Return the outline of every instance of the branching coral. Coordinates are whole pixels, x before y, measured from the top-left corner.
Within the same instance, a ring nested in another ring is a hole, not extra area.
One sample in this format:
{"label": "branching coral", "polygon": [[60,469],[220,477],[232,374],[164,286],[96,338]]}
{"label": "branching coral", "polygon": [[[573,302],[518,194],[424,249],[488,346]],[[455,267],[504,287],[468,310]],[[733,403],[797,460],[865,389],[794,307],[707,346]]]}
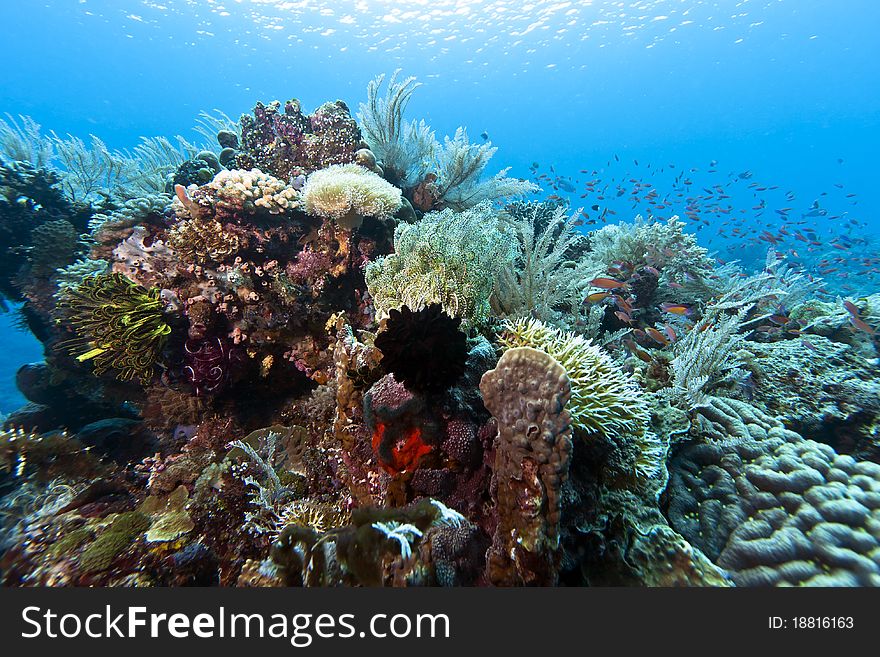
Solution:
{"label": "branching coral", "polygon": [[647,402],[636,383],[621,370],[602,349],[580,336],[560,330],[536,320],[521,320],[507,324],[505,331],[499,337],[501,344],[508,349],[519,347],[531,347],[546,352],[562,365],[571,381],[571,398],[568,405],[573,424],[589,434],[601,433],[609,437],[622,435],[639,436],[645,434],[648,417]]}
{"label": "branching coral", "polygon": [[386,175],[403,187],[413,187],[424,177],[434,157],[437,146],[434,134],[424,122],[403,122],[403,114],[412,94],[420,85],[413,76],[398,82],[399,68],[389,80],[384,99],[378,95],[385,77],[383,73],[369,83],[367,90],[368,102],[361,105],[358,117],[367,142],[384,169]]}
{"label": "branching coral", "polygon": [[428,214],[417,224],[399,224],[395,231],[395,253],[370,263],[366,270],[366,282],[379,316],[386,316],[389,310],[405,305],[414,311],[432,303],[439,303],[450,316],[478,322],[489,316],[490,310],[489,300],[497,275],[515,256],[515,245],[511,237],[501,231],[492,206],[486,203],[460,213],[447,210]]}
{"label": "branching coral", "polygon": [[630,263],[636,268],[650,264],[665,273],[665,279],[681,276],[686,272],[693,275],[699,275],[711,271],[712,263],[708,257],[706,249],[698,245],[695,236],[684,232],[685,223],[676,216],[671,217],[664,223],[644,220],[640,215],[633,224],[610,224],[590,234],[591,258],[606,269],[618,260]]}
{"label": "branching coral", "polygon": [[92,360],[95,373],[99,375],[113,369],[120,380],[129,380],[137,378],[146,384],[152,377],[154,368],[160,357],[171,328],[166,320],[159,288],[144,289],[116,272],[86,278],[77,286],[68,290],[63,306],[67,309],[70,323],[77,329],[78,336],[70,345],[80,361]]}
{"label": "branching coral", "polygon": [[333,165],[312,173],[308,178],[302,193],[305,210],[308,214],[336,220],[340,227],[350,229],[359,227],[365,217],[389,218],[401,207],[401,191],[364,167],[355,164]]}
{"label": "branching coral", "polygon": [[675,345],[672,363],[673,383],[672,390],[673,398],[691,410],[705,403],[708,390],[725,378],[737,377],[741,378],[745,375],[738,367],[740,360],[736,353],[745,339],[737,333],[743,321],[745,309],[733,315],[721,315],[715,322],[705,319]]}
{"label": "branching coral", "polygon": [[[273,430],[262,432],[258,437],[258,444],[255,449],[247,440],[237,440],[230,443],[228,447],[243,451],[258,473],[257,477],[247,474],[242,476],[243,482],[249,487],[251,509],[245,513],[245,528],[255,534],[271,534],[278,531],[282,510],[286,504],[295,498],[294,490],[283,482],[274,465],[279,447],[280,432]],[[244,472],[237,468],[235,472]]]}
{"label": "branching coral", "polygon": [[8,121],[0,118],[0,157],[10,164],[15,162],[26,163],[36,168],[46,167],[54,157],[53,143],[41,133],[41,126],[28,116],[19,115],[18,121],[10,115],[6,114]]}

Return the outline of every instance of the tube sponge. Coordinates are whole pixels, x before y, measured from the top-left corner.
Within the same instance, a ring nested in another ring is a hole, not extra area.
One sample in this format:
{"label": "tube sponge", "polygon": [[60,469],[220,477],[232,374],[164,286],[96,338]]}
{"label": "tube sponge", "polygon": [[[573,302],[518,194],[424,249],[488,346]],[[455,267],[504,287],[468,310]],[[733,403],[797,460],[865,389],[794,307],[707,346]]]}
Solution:
{"label": "tube sponge", "polygon": [[590,341],[573,333],[561,331],[538,320],[521,320],[509,322],[499,338],[505,348],[530,347],[546,352],[564,367],[571,381],[572,394],[568,406],[573,425],[591,434],[601,433],[610,438],[623,434],[639,437],[645,436],[649,414],[647,403],[636,383],[614,364],[610,357]]}
{"label": "tube sponge", "polygon": [[303,197],[306,212],[310,215],[333,219],[343,228],[350,230],[360,226],[364,217],[371,216],[379,218],[389,218],[401,207],[401,191],[374,173],[363,167],[355,164],[335,165],[316,171],[310,175],[303,189]]}

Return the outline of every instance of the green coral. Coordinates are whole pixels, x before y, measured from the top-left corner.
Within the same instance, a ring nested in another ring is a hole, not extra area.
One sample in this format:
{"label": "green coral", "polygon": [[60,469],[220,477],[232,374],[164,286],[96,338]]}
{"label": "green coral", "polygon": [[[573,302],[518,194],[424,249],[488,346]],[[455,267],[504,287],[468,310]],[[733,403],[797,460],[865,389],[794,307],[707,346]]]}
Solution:
{"label": "green coral", "polygon": [[138,378],[145,383],[149,382],[171,329],[165,318],[159,288],[146,289],[118,273],[110,273],[85,278],[77,287],[69,289],[64,305],[68,311],[71,324],[77,329],[78,337],[69,344],[73,351],[84,351],[76,356],[79,361],[93,360],[95,374],[100,375],[111,369],[117,370],[117,378],[124,381]]}
{"label": "green coral", "polygon": [[395,253],[370,263],[365,271],[367,284],[379,317],[405,305],[415,311],[433,303],[440,303],[447,314],[475,323],[485,319],[490,315],[489,299],[500,271],[515,259],[516,245],[513,237],[500,229],[498,220],[490,204],[484,203],[458,214],[450,209],[428,214],[416,224],[399,224],[395,231]]}
{"label": "green coral", "polygon": [[520,320],[508,323],[500,338],[501,343],[505,348],[531,347],[547,353],[562,365],[571,380],[572,394],[568,406],[573,425],[591,434],[601,433],[609,437],[623,434],[639,436],[645,436],[649,414],[647,401],[635,382],[613,363],[608,355],[590,341],[576,334],[563,331],[537,320]]}
{"label": "green coral", "polygon": [[134,541],[149,525],[149,520],[144,514],[136,512],[128,512],[116,516],[107,528],[98,537],[95,541],[88,545],[79,558],[80,570],[84,573],[93,573],[107,570],[115,559],[129,547]]}
{"label": "green coral", "polygon": [[85,527],[81,527],[66,534],[53,543],[49,552],[54,556],[65,556],[72,553],[91,538],[92,534],[91,530]]}
{"label": "green coral", "polygon": [[175,540],[181,536],[190,532],[195,526],[185,507],[189,498],[188,490],[185,486],[181,485],[165,497],[149,496],[140,507],[140,513],[150,516],[149,528],[146,534],[146,542],[167,542]]}

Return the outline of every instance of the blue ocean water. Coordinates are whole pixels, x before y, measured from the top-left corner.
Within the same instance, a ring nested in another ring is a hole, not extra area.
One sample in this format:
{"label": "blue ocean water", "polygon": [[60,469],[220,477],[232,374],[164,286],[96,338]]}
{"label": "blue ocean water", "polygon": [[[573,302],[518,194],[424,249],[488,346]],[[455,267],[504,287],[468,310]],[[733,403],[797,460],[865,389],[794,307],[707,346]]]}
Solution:
{"label": "blue ocean water", "polygon": [[[491,164],[522,177],[537,177],[546,194],[566,195],[594,221],[607,207],[615,220],[628,220],[637,212],[681,212],[687,202],[673,191],[686,177],[690,189],[714,191],[704,218],[692,226],[721,258],[760,261],[769,243],[758,236],[800,219],[811,227],[821,245],[839,245],[802,256],[813,264],[828,256],[844,259],[829,284],[854,293],[878,274],[846,265],[852,254],[875,254],[880,224],[873,216],[880,140],[879,4],[871,0],[761,0],[596,2],[425,0],[291,1],[271,0],[56,0],[0,4],[6,65],[0,92],[0,113],[32,116],[47,132],[99,135],[112,149],[133,147],[141,135],[189,135],[199,111],[217,108],[235,117],[259,101],[298,97],[309,110],[327,99],[342,98],[355,110],[373,76],[400,68],[423,83],[408,107],[408,118],[424,118],[440,136],[466,125],[473,140],[483,132],[500,150]],[[0,317],[7,340],[0,362],[0,411],[9,412],[22,402],[11,379],[20,364],[40,357],[39,343],[12,328],[13,316]],[[632,181],[651,185],[671,203],[631,202]],[[802,218],[815,206],[827,211],[822,216]],[[783,251],[801,246],[793,242],[773,245]]]}

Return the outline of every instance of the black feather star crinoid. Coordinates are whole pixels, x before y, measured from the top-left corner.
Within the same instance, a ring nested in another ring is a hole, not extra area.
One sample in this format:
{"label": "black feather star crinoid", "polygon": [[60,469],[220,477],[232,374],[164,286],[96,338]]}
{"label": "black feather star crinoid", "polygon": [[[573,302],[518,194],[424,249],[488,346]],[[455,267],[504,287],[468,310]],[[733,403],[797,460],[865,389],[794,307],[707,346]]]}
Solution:
{"label": "black feather star crinoid", "polygon": [[382,354],[381,366],[386,373],[390,373],[412,393],[436,393],[443,392],[454,384],[464,372],[468,353],[466,336],[460,329],[461,319],[451,317],[444,312],[440,304],[432,304],[415,312],[406,306],[390,310],[385,328],[376,337],[374,345]]}

